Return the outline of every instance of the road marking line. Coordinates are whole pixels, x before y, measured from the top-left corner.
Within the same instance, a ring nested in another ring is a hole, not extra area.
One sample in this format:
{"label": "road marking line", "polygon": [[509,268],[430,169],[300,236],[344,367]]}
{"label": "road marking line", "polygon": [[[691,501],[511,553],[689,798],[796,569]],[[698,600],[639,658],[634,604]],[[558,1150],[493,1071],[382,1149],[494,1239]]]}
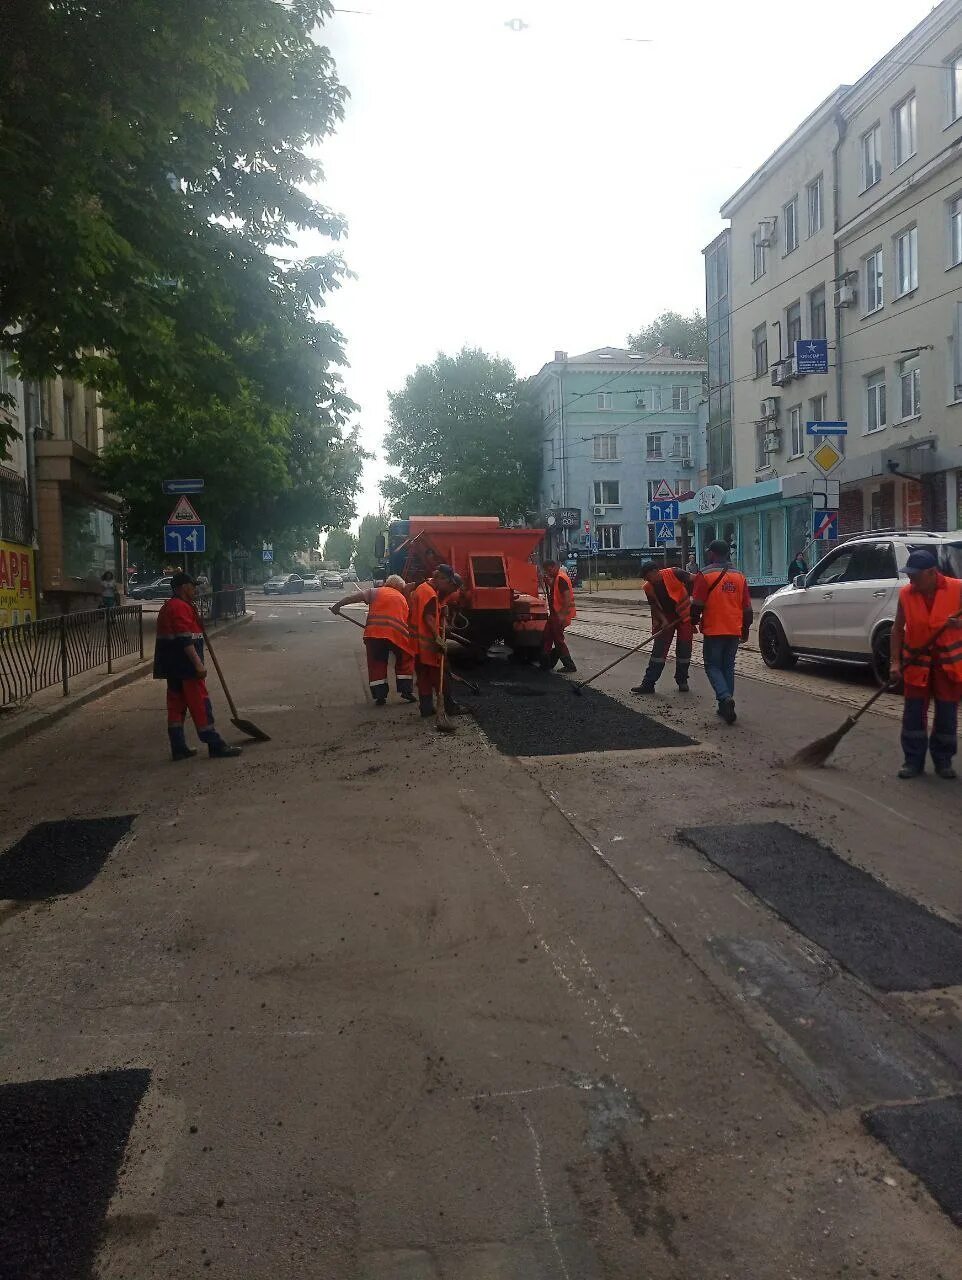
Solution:
{"label": "road marking line", "polygon": [[544,1218],[547,1231],[557,1257],[564,1280],[570,1280],[570,1275],[556,1235],[553,1223],[548,1195],[543,1173],[541,1155],[542,1151],[539,1137],[529,1116],[518,1103],[523,1118],[529,1131],[534,1147],[534,1161],[535,1173],[540,1193]]}

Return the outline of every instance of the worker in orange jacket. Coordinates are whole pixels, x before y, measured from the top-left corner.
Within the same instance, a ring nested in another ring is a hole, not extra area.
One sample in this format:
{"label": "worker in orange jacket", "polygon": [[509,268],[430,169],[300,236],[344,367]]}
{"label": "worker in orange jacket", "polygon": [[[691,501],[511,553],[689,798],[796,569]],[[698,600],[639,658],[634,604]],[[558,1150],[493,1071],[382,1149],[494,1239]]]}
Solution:
{"label": "worker in orange jacket", "polygon": [[406,702],[414,703],[414,645],[410,632],[410,612],[404,579],[398,575],[390,575],[381,587],[360,590],[331,605],[331,612],[338,615],[343,606],[364,602],[369,608],[363,636],[366,651],[370,693],[376,706],[385,706],[388,694],[388,663],[393,652],[395,660],[395,683],[398,695]]}
{"label": "worker in orange jacket", "polygon": [[654,561],[641,565],[641,575],[645,585],[644,590],[650,605],[652,632],[661,632],[654,642],[648,666],[641,684],[631,689],[632,694],[640,695],[654,692],[658,680],[664,669],[672,641],[676,643],[675,662],[675,681],[680,692],[687,693],[691,690],[688,681],[693,642],[693,629],[691,619],[691,577],[684,569],[674,567],[660,568]]}
{"label": "worker in orange jacket", "polygon": [[542,650],[539,664],[543,670],[552,670],[560,659],[564,672],[575,672],[577,668],[570,654],[564,632],[577,615],[573,586],[567,571],[555,560],[546,560],[542,565],[549,612],[549,616],[543,633]]}
{"label": "worker in orange jacket", "polygon": [[[911,552],[905,569],[910,581],[901,590],[891,641],[890,678],[904,681],[904,700],[901,742],[905,760],[897,776],[905,780],[923,774],[927,753],[931,753],[937,776],[949,780],[957,778],[952,762],[957,750],[958,704],[962,695],[962,621],[955,617],[962,612],[962,581],[940,574],[935,556],[924,549]],[[928,731],[928,701],[934,700],[935,711],[931,737]]]}
{"label": "worker in orange jacket", "polygon": [[456,592],[460,585],[460,578],[448,564],[439,564],[430,578],[417,586],[409,593],[410,619],[410,632],[414,654],[417,688],[421,717],[428,718],[434,714],[434,696],[443,697],[445,710],[450,714],[458,714],[462,709],[445,689],[441,689],[441,656],[445,647],[440,633],[442,600]]}
{"label": "worker in orange jacket", "polygon": [[695,579],[692,595],[692,619],[703,634],[703,654],[706,673],[717,698],[717,713],[729,724],[734,724],[737,718],[734,698],[735,664],[739,644],[747,641],[753,618],[753,611],[747,580],[731,563],[731,548],[723,540],[715,540],[708,546],[708,563]]}

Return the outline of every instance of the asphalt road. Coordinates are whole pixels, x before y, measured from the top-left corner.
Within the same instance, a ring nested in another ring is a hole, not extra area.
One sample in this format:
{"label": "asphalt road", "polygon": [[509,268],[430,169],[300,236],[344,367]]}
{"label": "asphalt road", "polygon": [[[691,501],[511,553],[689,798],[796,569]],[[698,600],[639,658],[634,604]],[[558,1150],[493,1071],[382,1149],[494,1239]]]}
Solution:
{"label": "asphalt road", "polygon": [[[960,1233],[917,1176],[866,1130],[862,1115],[880,1106],[962,1093],[962,989],[877,992],[678,836],[683,828],[752,822],[782,823],[817,839],[903,895],[949,920],[962,917],[962,789],[931,778],[899,785],[897,727],[889,714],[867,716],[830,769],[800,776],[777,768],[778,759],[836,725],[847,709],[809,686],[741,678],[736,727],[718,721],[702,671],[685,699],[669,684],[641,709],[696,741],[691,747],[516,759],[500,754],[469,716],[446,738],[398,700],[378,711],[367,698],[359,631],[324,607],[337,593],[287,598],[248,597],[256,619],[216,642],[241,711],[273,736],[234,761],[167,762],[162,688],[147,680],[118,691],[5,754],[4,844],[11,845],[41,820],[136,814],[133,826],[86,889],[51,901],[0,904],[0,1084],[69,1079],[85,1072],[149,1071],[105,1221],[97,1280],[186,1280],[208,1275],[256,1280],[568,1280],[956,1280]],[[630,706],[644,660],[631,658],[599,682],[608,695]],[[578,634],[571,641],[582,676],[612,660],[618,649]],[[214,705],[231,740],[222,694]]]}

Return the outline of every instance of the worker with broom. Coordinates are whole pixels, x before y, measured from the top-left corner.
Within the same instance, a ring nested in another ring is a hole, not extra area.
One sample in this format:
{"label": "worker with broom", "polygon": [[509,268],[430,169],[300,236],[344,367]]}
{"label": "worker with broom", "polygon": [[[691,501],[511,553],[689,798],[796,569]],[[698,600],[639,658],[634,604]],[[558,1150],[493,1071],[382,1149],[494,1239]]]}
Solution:
{"label": "worker with broom", "polygon": [[401,575],[390,575],[381,587],[360,590],[331,605],[331,612],[338,616],[343,606],[362,603],[368,604],[368,614],[363,633],[363,641],[365,646],[370,690],[375,706],[385,707],[388,694],[388,663],[393,652],[395,663],[395,683],[398,695],[406,702],[413,703],[414,659],[415,648],[410,629],[410,610],[406,592],[407,585]]}
{"label": "worker with broom", "polygon": [[691,620],[691,577],[685,570],[675,567],[660,568],[656,563],[649,561],[641,565],[641,575],[645,585],[644,589],[651,609],[652,632],[662,632],[656,638],[642,683],[630,690],[635,695],[652,694],[665,667],[672,640],[675,639],[675,681],[680,693],[690,693],[688,680],[693,641],[693,630]]}
{"label": "worker with broom", "polygon": [[[914,550],[905,565],[909,583],[900,590],[899,602],[891,639],[890,680],[904,680],[904,702],[901,739],[904,761],[897,777],[908,780],[923,774],[927,754],[931,754],[937,776],[952,781],[957,775],[952,762],[957,750],[958,705],[962,694],[962,594],[962,581],[940,574],[935,556],[927,550]],[[928,709],[930,700],[934,701],[934,716],[931,736],[928,730]]]}
{"label": "worker with broom", "polygon": [[211,703],[206,684],[203,625],[194,605],[197,587],[194,578],[182,571],[174,574],[171,580],[172,597],[163,604],[157,618],[153,677],[167,680],[168,733],[173,761],[182,761],[198,754],[186,745],[185,720],[189,712],[200,740],[207,745],[209,757],[216,759],[241,756],[241,749],[226,743],[215,728]]}
{"label": "worker with broom", "polygon": [[753,612],[747,580],[731,563],[731,549],[725,541],[715,539],[707,549],[708,563],[695,579],[692,595],[692,619],[702,632],[705,670],[717,698],[717,713],[731,726],[737,719],[734,697],[735,665],[739,643],[747,641],[753,618]]}
{"label": "worker with broom", "polygon": [[439,728],[444,722],[444,714],[451,715],[458,714],[463,710],[443,686],[443,656],[445,652],[442,614],[444,598],[453,596],[460,586],[460,579],[451,566],[443,563],[436,567],[430,579],[423,581],[411,591],[409,596],[411,637],[413,642],[418,697],[421,717],[428,718],[435,714],[434,697],[438,697],[440,705],[438,715]]}
{"label": "worker with broom", "polygon": [[543,632],[542,652],[539,661],[541,670],[551,671],[560,659],[564,671],[571,673],[578,671],[565,641],[565,631],[576,616],[576,611],[573,587],[568,573],[556,560],[546,560],[542,565],[549,612],[548,619]]}

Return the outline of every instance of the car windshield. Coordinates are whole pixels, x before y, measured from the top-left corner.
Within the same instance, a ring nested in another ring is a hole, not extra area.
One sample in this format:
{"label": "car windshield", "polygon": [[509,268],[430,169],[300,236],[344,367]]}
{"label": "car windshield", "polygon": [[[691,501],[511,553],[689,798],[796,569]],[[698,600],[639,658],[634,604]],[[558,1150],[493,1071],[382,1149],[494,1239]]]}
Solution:
{"label": "car windshield", "polygon": [[939,567],[942,572],[949,576],[962,579],[962,541],[936,543],[929,541],[916,544],[909,544],[908,551],[925,550],[937,554],[939,561]]}

